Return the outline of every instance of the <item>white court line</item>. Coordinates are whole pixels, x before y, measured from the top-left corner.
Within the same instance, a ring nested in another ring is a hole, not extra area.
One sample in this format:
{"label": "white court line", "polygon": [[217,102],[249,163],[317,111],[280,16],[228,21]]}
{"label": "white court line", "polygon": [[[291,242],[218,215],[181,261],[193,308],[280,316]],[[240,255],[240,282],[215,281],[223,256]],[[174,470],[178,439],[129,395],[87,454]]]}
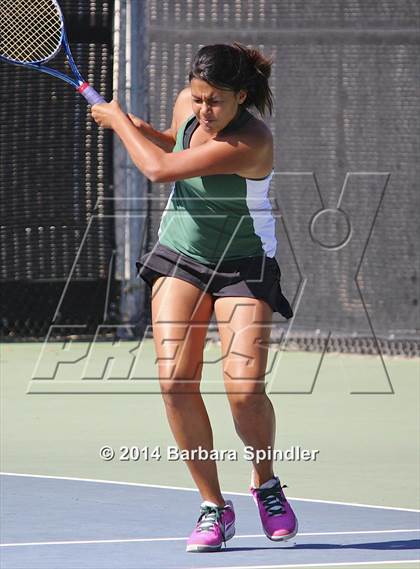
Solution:
{"label": "white court line", "polygon": [[[50,475],[41,475],[20,473],[0,472],[0,475],[7,476],[27,477],[75,481],[99,483],[141,487],[146,487],[173,490],[196,492],[198,492],[198,490],[194,488],[172,486],[152,484],[127,482],[85,478],[56,476]],[[403,511],[420,513],[420,509],[402,508],[398,507],[374,505],[326,500],[302,498],[288,497],[289,500],[340,505],[368,508]],[[223,490],[224,493],[233,495],[244,496],[250,496],[250,493]]]}
{"label": "white court line", "polygon": [[[187,540],[187,537],[162,537],[160,538],[143,538],[121,539],[97,540],[58,541],[44,542],[34,542],[8,543],[0,544],[0,547],[40,546],[45,545],[62,545],[85,544],[127,543],[132,542],[150,542],[173,541],[183,541]],[[359,531],[327,532],[304,532],[300,533],[295,537],[308,536],[358,535],[373,534],[406,533],[415,532],[420,533],[420,528],[414,528],[410,529],[371,530]],[[240,538],[266,538],[265,534],[248,534],[244,535],[235,535],[235,539]]]}
{"label": "white court line", "polygon": [[350,562],[328,563],[295,564],[269,565],[252,565],[230,566],[220,567],[222,566],[204,567],[199,569],[284,569],[291,568],[314,567],[330,567],[343,566],[347,567],[354,566],[377,565],[386,564],[408,564],[419,563],[419,560],[394,560],[390,561],[381,561],[359,562]]}

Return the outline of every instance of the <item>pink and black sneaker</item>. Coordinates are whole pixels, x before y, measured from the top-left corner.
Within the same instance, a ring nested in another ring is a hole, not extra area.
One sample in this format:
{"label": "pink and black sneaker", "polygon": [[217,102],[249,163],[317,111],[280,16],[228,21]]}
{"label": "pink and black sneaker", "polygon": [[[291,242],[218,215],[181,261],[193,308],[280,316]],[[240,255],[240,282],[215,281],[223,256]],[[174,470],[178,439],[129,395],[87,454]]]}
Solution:
{"label": "pink and black sneaker", "polygon": [[223,543],[232,538],[235,534],[235,515],[232,502],[227,500],[224,507],[219,507],[211,502],[205,501],[201,504],[201,508],[200,515],[195,528],[188,540],[186,550],[188,552],[206,552],[217,551],[221,549]]}
{"label": "pink and black sneaker", "polygon": [[263,529],[266,535],[270,540],[277,541],[284,541],[294,537],[298,530],[298,523],[295,515],[283,492],[279,479],[276,477],[261,485],[259,488],[250,488],[252,494],[259,511]]}

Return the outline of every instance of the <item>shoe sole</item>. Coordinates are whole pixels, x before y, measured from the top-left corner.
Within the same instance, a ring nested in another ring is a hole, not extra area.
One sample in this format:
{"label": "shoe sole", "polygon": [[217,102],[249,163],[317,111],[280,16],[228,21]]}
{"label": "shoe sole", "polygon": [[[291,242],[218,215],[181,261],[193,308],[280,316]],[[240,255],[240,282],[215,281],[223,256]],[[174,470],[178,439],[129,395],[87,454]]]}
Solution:
{"label": "shoe sole", "polygon": [[195,544],[193,545],[188,545],[186,548],[186,552],[200,553],[201,552],[213,552],[218,551],[221,549],[222,545],[212,546],[206,545],[208,546]]}
{"label": "shoe sole", "polygon": [[281,536],[271,536],[264,530],[266,537],[272,541],[280,542],[282,541],[286,541],[295,537],[298,532],[298,523],[296,523],[295,530],[291,533]]}
{"label": "shoe sole", "polygon": [[[187,545],[186,550],[188,552],[198,552],[196,553],[205,552],[213,552],[220,551],[222,547],[223,541],[222,544],[214,546],[197,544],[193,544]],[[232,525],[232,529],[228,529],[227,535],[225,535],[225,542],[233,538],[235,534],[235,527]]]}

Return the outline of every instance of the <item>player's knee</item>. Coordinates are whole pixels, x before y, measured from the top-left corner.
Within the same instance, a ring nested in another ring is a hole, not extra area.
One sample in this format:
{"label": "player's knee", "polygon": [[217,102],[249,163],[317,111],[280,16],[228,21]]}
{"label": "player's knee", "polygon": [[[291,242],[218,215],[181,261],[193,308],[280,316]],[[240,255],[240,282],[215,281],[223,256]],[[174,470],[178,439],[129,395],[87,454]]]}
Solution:
{"label": "player's knee", "polygon": [[178,405],[183,403],[182,396],[188,394],[196,394],[200,392],[200,383],[199,379],[188,379],[177,377],[169,379],[160,379],[160,386],[162,395],[166,403],[173,405]]}
{"label": "player's knee", "polygon": [[180,360],[168,358],[163,358],[158,360],[159,378],[162,380],[166,380],[175,382],[180,381],[191,381],[195,379],[199,379],[201,377],[202,367],[202,362],[185,361],[185,359]]}
{"label": "player's knee", "polygon": [[228,393],[229,401],[232,411],[235,415],[239,416],[244,413],[248,414],[262,406],[264,406],[266,397],[264,387],[264,383],[260,385],[254,383],[247,388],[246,386],[241,386],[241,390],[236,392],[232,391]]}

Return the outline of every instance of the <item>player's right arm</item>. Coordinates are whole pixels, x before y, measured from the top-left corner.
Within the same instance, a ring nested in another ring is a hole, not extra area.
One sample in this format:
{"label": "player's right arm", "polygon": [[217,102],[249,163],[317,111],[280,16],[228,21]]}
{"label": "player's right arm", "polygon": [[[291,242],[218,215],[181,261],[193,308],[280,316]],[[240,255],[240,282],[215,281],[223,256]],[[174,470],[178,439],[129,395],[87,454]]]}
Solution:
{"label": "player's right arm", "polygon": [[172,152],[174,146],[176,142],[176,137],[178,129],[187,116],[191,115],[191,97],[190,88],[186,87],[179,93],[174,106],[171,126],[163,132],[155,129],[147,122],[129,113],[128,116],[133,123],[145,137],[168,153]]}

